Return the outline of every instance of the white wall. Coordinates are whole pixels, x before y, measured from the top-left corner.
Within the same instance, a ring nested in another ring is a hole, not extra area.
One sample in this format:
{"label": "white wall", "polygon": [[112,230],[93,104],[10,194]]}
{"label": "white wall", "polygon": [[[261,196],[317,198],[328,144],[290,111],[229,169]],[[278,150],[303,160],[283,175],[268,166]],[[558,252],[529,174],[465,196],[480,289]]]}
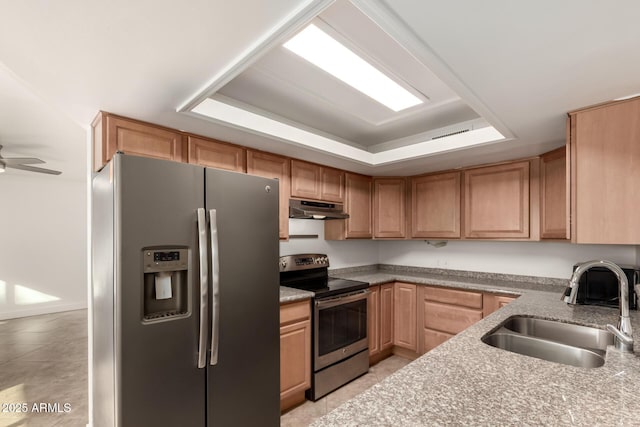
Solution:
{"label": "white wall", "polygon": [[376,241],[366,240],[334,241],[328,241],[324,240],[324,221],[317,220],[295,219],[289,219],[290,234],[318,234],[318,239],[291,239],[288,241],[280,243],[280,256],[301,253],[313,253],[328,254],[330,262],[330,268],[340,268],[376,264],[378,263],[378,249]]}
{"label": "white wall", "polygon": [[624,264],[635,264],[639,257],[635,246],[627,245],[574,245],[567,243],[545,242],[499,242],[449,241],[446,247],[436,248],[423,241],[378,241],[379,263],[388,264],[450,269],[560,278],[569,278],[574,263],[594,259],[607,259]]}
{"label": "white wall", "polygon": [[0,240],[0,319],[4,319],[87,307],[87,255],[86,182],[78,180],[65,180],[64,175],[54,176],[16,172],[6,172],[0,176],[0,221],[2,232]]}
{"label": "white wall", "polygon": [[522,275],[558,278],[569,278],[574,263],[595,259],[608,259],[621,264],[640,264],[640,246],[624,245],[579,245],[555,242],[497,242],[475,241],[449,241],[445,247],[436,248],[423,241],[380,241],[364,240],[342,241],[324,241],[324,221],[294,219],[290,221],[290,234],[319,234],[318,239],[294,239],[280,243],[280,256],[299,253],[325,253],[329,256],[332,268],[340,268],[376,264],[386,264]]}

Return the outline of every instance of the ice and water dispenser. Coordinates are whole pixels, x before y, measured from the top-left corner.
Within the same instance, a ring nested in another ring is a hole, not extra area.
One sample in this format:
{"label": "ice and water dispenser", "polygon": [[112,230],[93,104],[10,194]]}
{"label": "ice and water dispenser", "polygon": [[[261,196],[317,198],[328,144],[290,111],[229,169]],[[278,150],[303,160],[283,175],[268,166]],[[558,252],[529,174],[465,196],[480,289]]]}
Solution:
{"label": "ice and water dispenser", "polygon": [[189,250],[185,248],[156,248],[143,248],[143,266],[144,278],[143,301],[143,323],[166,320],[188,316],[190,311],[189,303],[190,299],[188,283]]}

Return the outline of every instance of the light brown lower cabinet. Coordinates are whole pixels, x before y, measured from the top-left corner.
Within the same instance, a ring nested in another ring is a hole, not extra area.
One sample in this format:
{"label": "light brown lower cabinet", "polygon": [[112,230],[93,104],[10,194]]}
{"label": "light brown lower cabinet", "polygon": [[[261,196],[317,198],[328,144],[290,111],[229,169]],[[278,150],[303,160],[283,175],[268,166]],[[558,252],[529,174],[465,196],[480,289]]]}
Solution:
{"label": "light brown lower cabinet", "polygon": [[483,294],[479,292],[427,286],[418,286],[418,304],[419,340],[418,353],[423,354],[441,344],[456,334],[482,319],[483,315]]}
{"label": "light brown lower cabinet", "polygon": [[369,289],[371,292],[369,296],[367,309],[368,317],[368,326],[369,348],[370,363],[374,365],[378,361],[391,354],[394,343],[393,339],[394,287],[394,283],[387,283],[387,284],[371,286]]}
{"label": "light brown lower cabinet", "polygon": [[483,296],[483,317],[487,316],[508,304],[516,299],[518,297],[504,295],[485,293]]}
{"label": "light brown lower cabinet", "polygon": [[281,305],[280,310],[280,389],[281,411],[285,410],[305,400],[305,392],[311,385],[311,335],[310,300]]}
{"label": "light brown lower cabinet", "polygon": [[381,352],[392,348],[394,344],[394,330],[393,326],[394,322],[394,283],[388,283],[380,286],[380,350]]}
{"label": "light brown lower cabinet", "polygon": [[416,315],[417,303],[417,285],[408,283],[396,282],[394,286],[394,315],[393,342],[396,347],[400,347],[415,352],[417,351],[417,319]]}

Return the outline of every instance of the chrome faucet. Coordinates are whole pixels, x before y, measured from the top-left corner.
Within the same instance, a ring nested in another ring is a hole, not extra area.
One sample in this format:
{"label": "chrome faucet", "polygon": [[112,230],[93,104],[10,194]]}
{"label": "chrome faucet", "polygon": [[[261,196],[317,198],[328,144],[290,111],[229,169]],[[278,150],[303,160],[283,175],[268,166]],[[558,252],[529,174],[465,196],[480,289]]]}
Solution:
{"label": "chrome faucet", "polygon": [[607,268],[615,274],[618,280],[619,290],[619,310],[620,314],[618,323],[616,327],[610,324],[605,325],[607,329],[615,335],[615,347],[619,350],[625,352],[633,352],[633,341],[632,328],[629,313],[629,290],[627,277],[619,266],[610,261],[604,260],[596,260],[583,263],[578,266],[573,273],[568,287],[560,298],[569,304],[576,304],[579,281],[582,275],[591,267],[598,266]]}

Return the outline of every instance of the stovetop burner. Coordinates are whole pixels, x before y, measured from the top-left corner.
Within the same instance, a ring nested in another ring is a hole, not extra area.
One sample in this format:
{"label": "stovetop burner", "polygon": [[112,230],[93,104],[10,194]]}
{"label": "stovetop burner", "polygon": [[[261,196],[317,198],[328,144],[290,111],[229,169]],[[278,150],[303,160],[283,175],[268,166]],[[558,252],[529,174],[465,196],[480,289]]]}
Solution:
{"label": "stovetop burner", "polygon": [[301,254],[280,257],[280,285],[314,292],[316,298],[322,298],[351,292],[369,287],[369,283],[358,281],[328,277],[328,271],[329,261],[327,255],[323,254]]}

